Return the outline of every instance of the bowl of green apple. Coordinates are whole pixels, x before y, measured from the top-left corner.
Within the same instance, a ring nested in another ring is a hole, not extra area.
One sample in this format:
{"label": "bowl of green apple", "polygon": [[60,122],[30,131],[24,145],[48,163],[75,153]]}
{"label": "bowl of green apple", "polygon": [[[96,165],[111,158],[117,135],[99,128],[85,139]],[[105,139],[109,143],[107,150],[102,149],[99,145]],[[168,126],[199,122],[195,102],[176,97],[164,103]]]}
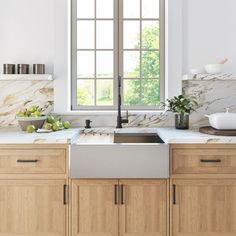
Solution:
{"label": "bowl of green apple", "polygon": [[35,105],[32,106],[21,111],[16,114],[16,119],[18,122],[22,130],[23,131],[27,131],[27,127],[31,126],[35,128],[35,130],[42,128],[47,118],[47,116],[42,113],[42,109]]}

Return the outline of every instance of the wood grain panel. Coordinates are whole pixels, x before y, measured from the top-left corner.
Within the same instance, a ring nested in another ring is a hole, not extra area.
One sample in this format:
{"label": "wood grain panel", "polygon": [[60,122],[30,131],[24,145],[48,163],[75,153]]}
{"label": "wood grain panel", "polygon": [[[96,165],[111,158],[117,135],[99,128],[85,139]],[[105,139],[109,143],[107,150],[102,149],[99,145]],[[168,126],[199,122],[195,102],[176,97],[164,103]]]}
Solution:
{"label": "wood grain panel", "polygon": [[62,180],[0,180],[0,236],[66,236],[66,207],[63,203],[63,186],[66,182]]}
{"label": "wood grain panel", "polygon": [[208,148],[210,149],[194,148],[180,148],[172,149],[171,162],[172,170],[172,174],[236,174],[236,148],[222,148],[218,145],[215,149]]}
{"label": "wood grain panel", "polygon": [[172,236],[236,236],[236,180],[210,180],[204,179],[206,180],[173,180],[172,184],[176,185],[176,204],[172,204]]}
{"label": "wood grain panel", "polygon": [[[29,148],[27,149],[1,149],[0,154],[0,174],[30,174],[34,173],[39,174],[53,174],[51,173],[57,174],[66,173],[66,149],[51,149],[47,148],[43,149]],[[23,161],[37,161],[35,162],[21,162]]]}
{"label": "wood grain panel", "polygon": [[120,236],[167,236],[167,180],[120,180],[119,184],[124,186],[124,204],[119,206],[120,232]]}
{"label": "wood grain panel", "polygon": [[71,217],[72,231],[72,236],[118,236],[118,205],[115,205],[115,187],[118,183],[118,180],[72,180],[72,205],[71,209],[72,213]]}

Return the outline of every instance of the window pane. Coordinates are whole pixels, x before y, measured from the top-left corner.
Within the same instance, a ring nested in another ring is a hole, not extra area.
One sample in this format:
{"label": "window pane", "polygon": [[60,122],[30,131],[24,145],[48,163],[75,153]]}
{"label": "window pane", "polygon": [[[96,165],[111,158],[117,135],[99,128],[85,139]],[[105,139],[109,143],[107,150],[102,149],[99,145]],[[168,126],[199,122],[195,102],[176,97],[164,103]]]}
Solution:
{"label": "window pane", "polygon": [[115,0],[96,0],[96,17],[99,18],[113,18],[113,1]]}
{"label": "window pane", "polygon": [[97,80],[97,88],[96,86],[97,92],[96,90],[97,96],[97,105],[105,106],[112,105],[113,105],[113,80]]}
{"label": "window pane", "polygon": [[89,106],[94,105],[94,80],[79,80],[81,79],[77,80],[77,104],[81,106]]}
{"label": "window pane", "polygon": [[124,39],[124,48],[127,49],[138,49],[140,46],[140,21],[124,21],[124,27],[123,25],[124,31],[123,35]]}
{"label": "window pane", "polygon": [[129,106],[139,105],[140,103],[140,80],[135,80],[131,79],[133,80],[124,80],[124,105]]}
{"label": "window pane", "polygon": [[145,78],[159,78],[159,52],[157,51],[142,51],[142,77]]}
{"label": "window pane", "polygon": [[77,18],[94,18],[94,0],[77,0]]}
{"label": "window pane", "polygon": [[159,49],[159,21],[142,21],[142,48],[147,49]]}
{"label": "window pane", "polygon": [[100,49],[113,49],[113,21],[97,21],[97,48]]}
{"label": "window pane", "polygon": [[153,106],[160,105],[160,93],[159,88],[160,90],[159,84],[159,80],[154,79],[151,79],[147,80],[142,80],[142,104],[144,105]]}
{"label": "window pane", "polygon": [[123,0],[123,17],[126,18],[140,18],[140,0]]}
{"label": "window pane", "polygon": [[113,52],[107,51],[97,51],[97,57],[96,61],[97,65],[97,77],[108,78],[113,78]]}
{"label": "window pane", "polygon": [[135,78],[140,77],[140,55],[139,51],[134,51],[136,52],[130,51],[124,51],[123,65],[124,69],[124,77],[129,78]]}
{"label": "window pane", "polygon": [[94,49],[94,21],[77,21],[77,48],[80,49]]}
{"label": "window pane", "polygon": [[159,18],[159,0],[142,0],[142,17],[145,18]]}
{"label": "window pane", "polygon": [[78,78],[89,78],[94,77],[94,52],[88,51],[78,51],[77,54],[77,74]]}

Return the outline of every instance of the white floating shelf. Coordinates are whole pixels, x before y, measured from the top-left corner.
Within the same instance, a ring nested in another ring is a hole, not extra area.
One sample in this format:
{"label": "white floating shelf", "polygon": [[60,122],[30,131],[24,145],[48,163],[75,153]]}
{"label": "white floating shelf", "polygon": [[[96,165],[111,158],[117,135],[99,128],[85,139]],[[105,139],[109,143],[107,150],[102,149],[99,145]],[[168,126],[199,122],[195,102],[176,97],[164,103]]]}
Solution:
{"label": "white floating shelf", "polygon": [[1,80],[4,81],[28,81],[37,80],[35,81],[40,80],[45,81],[47,80],[52,81],[53,79],[52,75],[48,74],[1,74],[0,77],[0,82]]}
{"label": "white floating shelf", "polygon": [[232,81],[236,80],[236,76],[234,76],[231,74],[222,73],[220,74],[195,74],[197,75],[190,74],[184,75],[182,79],[184,81],[215,81]]}

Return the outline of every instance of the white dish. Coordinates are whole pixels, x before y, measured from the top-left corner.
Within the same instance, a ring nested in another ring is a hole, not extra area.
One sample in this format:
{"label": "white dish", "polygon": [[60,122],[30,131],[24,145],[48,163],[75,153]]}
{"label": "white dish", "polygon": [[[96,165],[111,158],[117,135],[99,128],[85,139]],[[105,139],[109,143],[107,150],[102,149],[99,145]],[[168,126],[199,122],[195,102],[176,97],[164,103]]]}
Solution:
{"label": "white dish", "polygon": [[233,113],[229,112],[229,109],[227,109],[226,112],[222,113],[216,113],[209,115],[204,115],[209,118],[209,122],[212,127],[216,129],[223,130],[236,130],[236,113]]}
{"label": "white dish", "polygon": [[222,72],[222,69],[223,65],[221,64],[207,64],[206,66],[205,64],[205,69],[207,73],[212,74],[217,74]]}

